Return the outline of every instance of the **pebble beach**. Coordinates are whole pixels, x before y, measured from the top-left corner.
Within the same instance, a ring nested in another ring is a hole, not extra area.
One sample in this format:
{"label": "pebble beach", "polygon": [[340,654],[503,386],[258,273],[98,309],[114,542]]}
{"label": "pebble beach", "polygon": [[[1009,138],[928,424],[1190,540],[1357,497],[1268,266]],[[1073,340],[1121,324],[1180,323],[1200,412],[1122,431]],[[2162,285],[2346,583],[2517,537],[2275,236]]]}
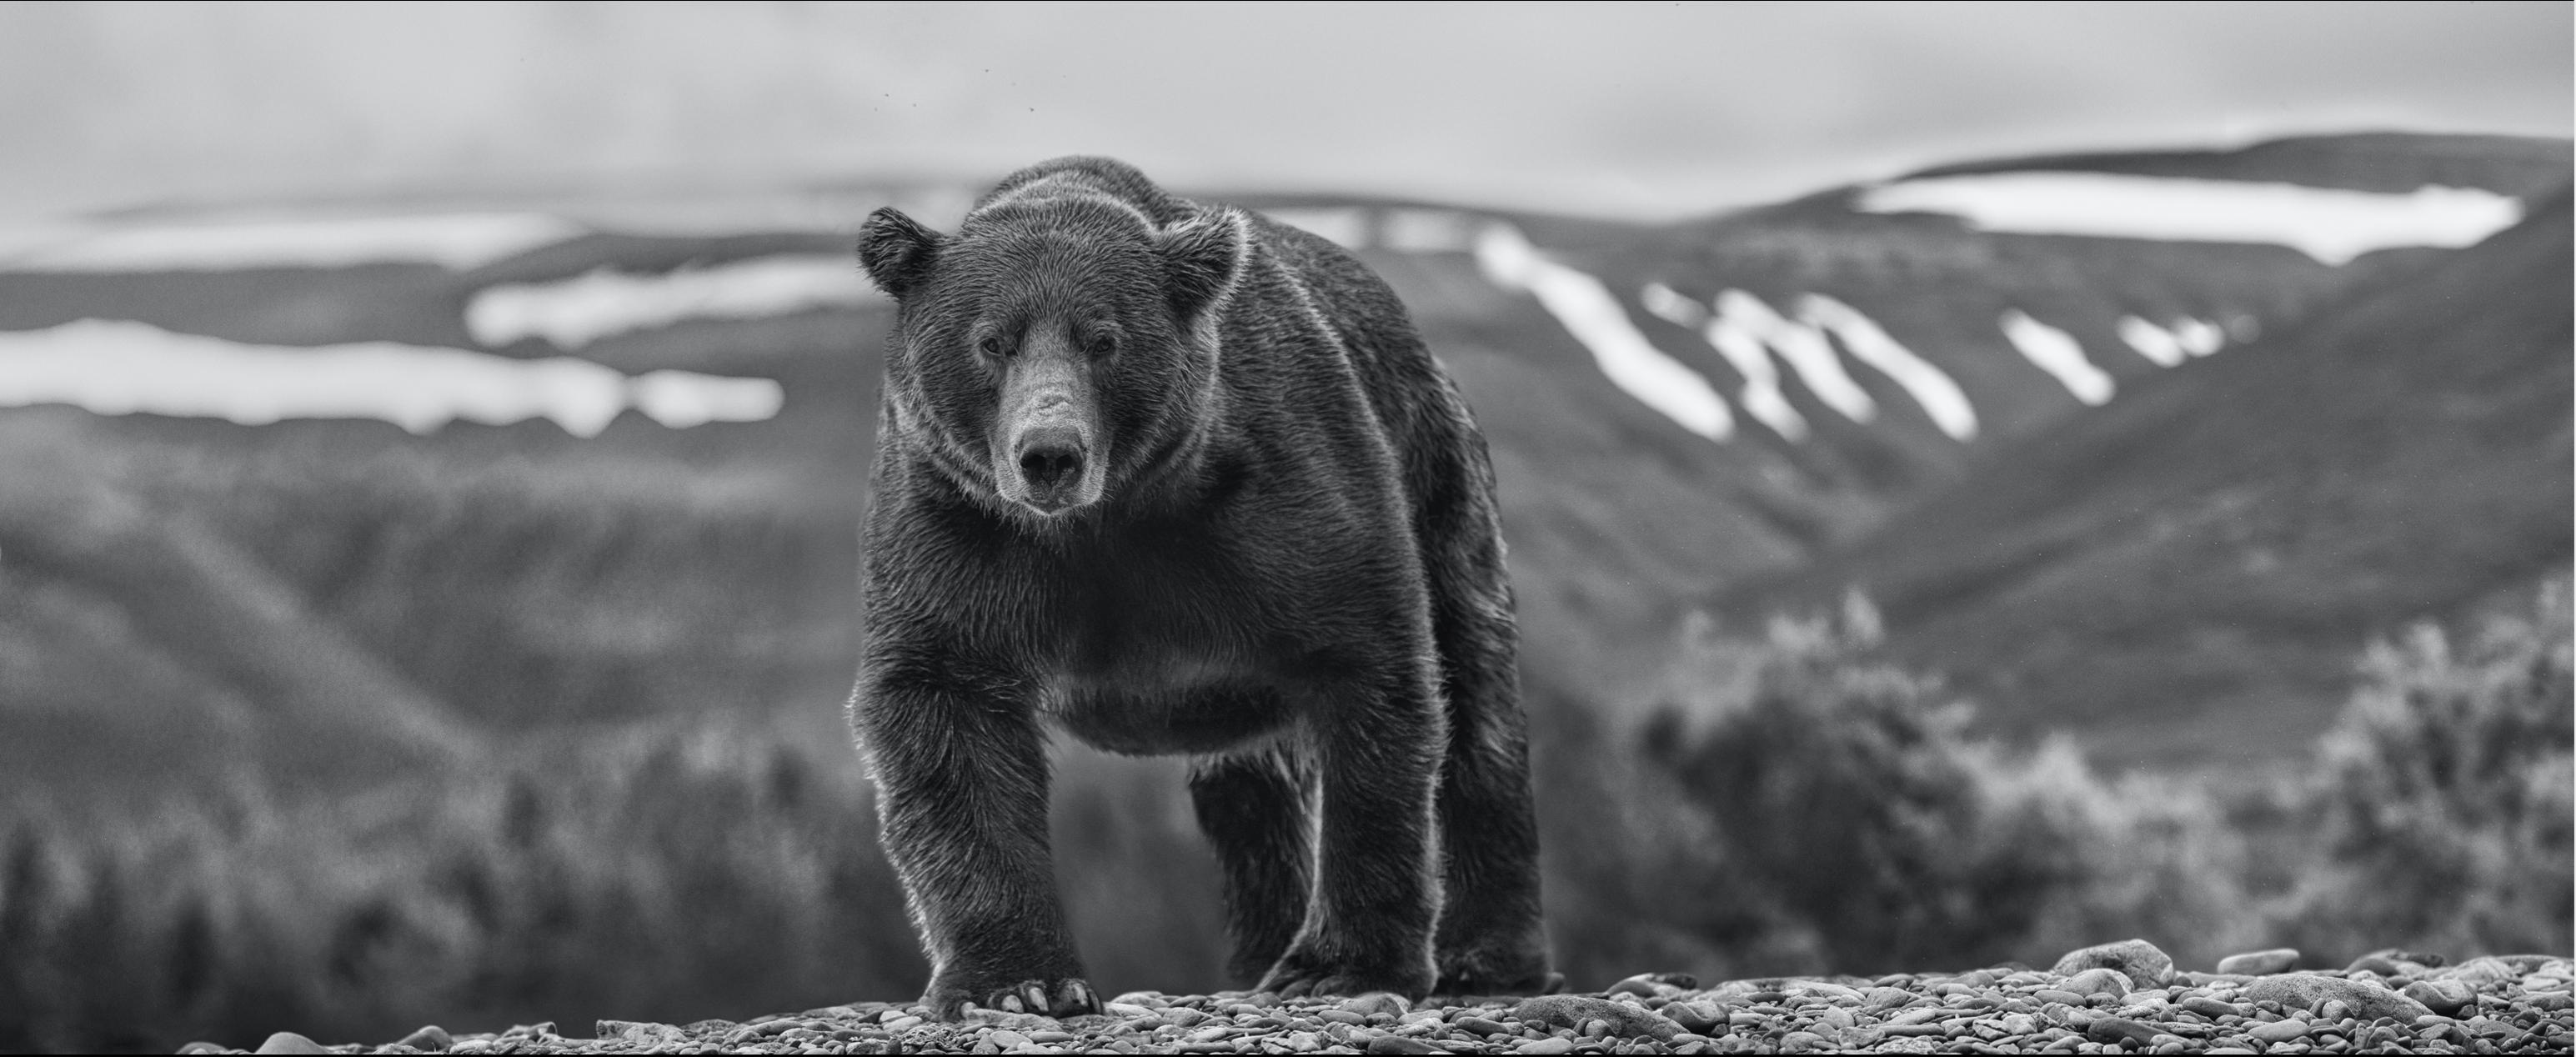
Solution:
{"label": "pebble beach", "polygon": [[1597,993],[1521,997],[1437,996],[1417,1004],[1385,992],[1340,999],[1286,999],[1257,991],[1178,996],[1134,991],[1107,1002],[1103,1015],[1055,1018],[972,1008],[964,1022],[935,1023],[913,1004],[866,1002],[738,1021],[709,1020],[684,1025],[602,1020],[586,1035],[553,1022],[464,1035],[431,1025],[395,1042],[327,1045],[291,1032],[276,1033],[252,1051],[194,1042],[181,1053],[486,1054],[657,1053],[880,1054],[914,1053],[1345,1054],[2053,1053],[2058,1054],[2565,1053],[2571,1050],[2571,961],[2550,955],[2489,956],[2453,963],[2439,956],[2392,949],[2367,955],[2340,969],[2296,969],[2298,951],[2258,951],[2223,959],[2215,972],[2179,971],[2152,943],[2131,940],[2073,951],[2045,970],[2010,964],[1959,972],[1701,982],[1683,974],[1640,974]]}

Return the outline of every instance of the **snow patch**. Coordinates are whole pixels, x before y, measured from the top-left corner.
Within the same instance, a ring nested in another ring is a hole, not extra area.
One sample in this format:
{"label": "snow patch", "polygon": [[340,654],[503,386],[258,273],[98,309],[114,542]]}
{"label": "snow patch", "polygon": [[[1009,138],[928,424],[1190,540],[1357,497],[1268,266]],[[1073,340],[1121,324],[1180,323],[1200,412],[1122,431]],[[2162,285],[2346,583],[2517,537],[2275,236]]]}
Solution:
{"label": "snow patch", "polygon": [[575,436],[594,437],[629,405],[672,429],[714,421],[760,421],[776,415],[783,402],[783,389],[772,379],[721,377],[667,369],[632,378],[599,364],[572,358],[516,360],[478,352],[380,341],[309,347],[255,345],[168,331],[139,322],[87,319],[37,331],[0,332],[0,406],[71,404],[101,415],[142,413],[223,419],[250,426],[290,419],[377,419],[425,434],[457,419],[492,424],[547,418]]}
{"label": "snow patch", "polygon": [[1758,298],[1741,290],[1729,289],[1718,294],[1715,304],[1720,316],[1751,333],[1788,363],[1808,389],[1821,401],[1855,422],[1868,422],[1876,416],[1876,402],[1844,371],[1831,343],[1821,330],[1782,316]]}
{"label": "snow patch", "polygon": [[244,220],[129,226],[73,227],[0,234],[0,272],[141,272],[241,270],[263,268],[334,268],[369,263],[429,263],[461,271],[583,234],[583,227],[556,216],[533,213],[485,213],[479,214]]}
{"label": "snow patch", "polygon": [[2172,331],[2136,316],[2123,316],[2116,325],[2116,333],[2128,346],[2159,366],[2168,368],[2177,366],[2188,358],[2177,335]]}
{"label": "snow patch", "polygon": [[631,274],[602,269],[571,279],[551,283],[495,285],[476,292],[466,309],[466,324],[475,341],[488,346],[504,345],[530,336],[543,337],[562,349],[578,349],[607,336],[667,326],[689,318],[750,319],[882,300],[849,256],[812,254],[772,256],[665,274]]}
{"label": "snow patch", "polygon": [[1725,317],[1714,315],[1700,303],[1660,283],[1648,283],[1641,292],[1641,303],[1649,312],[1686,329],[1696,330],[1734,366],[1745,382],[1738,398],[1747,413],[1787,440],[1802,441],[1810,431],[1807,421],[1786,398],[1770,357],[1761,340],[1743,326]]}
{"label": "snow patch", "polygon": [[2078,341],[2067,332],[2038,321],[2020,310],[2011,308],[2001,318],[2001,327],[2009,342],[2031,362],[2057,379],[2079,401],[2089,406],[2097,406],[2109,402],[2116,386],[2111,376],[2089,361]]}
{"label": "snow patch", "polygon": [[[2178,322],[2174,331],[2176,339],[2183,351],[2195,357],[2211,355],[2220,349],[2229,338],[2228,330],[2214,323],[2186,317]],[[2248,331],[2252,330],[2249,319]]]}
{"label": "snow patch", "polygon": [[1974,438],[1979,424],[1972,404],[1957,383],[1935,365],[1911,352],[1865,314],[1831,297],[1813,293],[1802,296],[1795,307],[1801,321],[1831,332],[1853,356],[1881,372],[1909,394],[1944,434],[1963,442]]}
{"label": "snow patch", "polygon": [[1495,285],[1530,293],[1592,354],[1599,369],[1615,386],[1694,433],[1713,440],[1727,439],[1733,432],[1733,416],[1727,405],[1703,376],[1654,347],[1637,329],[1615,297],[1593,276],[1545,258],[1516,227],[1499,222],[1486,225],[1474,244],[1480,271]]}
{"label": "snow patch", "polygon": [[1854,202],[1865,213],[1928,212],[1957,215],[1974,227],[1992,231],[2286,245],[2329,265],[2340,265],[2373,250],[2401,247],[2465,247],[2521,220],[2522,209],[2517,199],[2481,189],[2430,185],[2402,194],[2311,187],[2293,184],[2072,172],[2007,172],[1909,180],[1865,188]]}
{"label": "snow patch", "polygon": [[2170,330],[2137,316],[2123,316],[2115,328],[2122,341],[2159,366],[2175,367],[2189,358],[2207,356],[2219,350],[2227,342],[2228,332],[2217,324],[2188,317],[2179,318]]}

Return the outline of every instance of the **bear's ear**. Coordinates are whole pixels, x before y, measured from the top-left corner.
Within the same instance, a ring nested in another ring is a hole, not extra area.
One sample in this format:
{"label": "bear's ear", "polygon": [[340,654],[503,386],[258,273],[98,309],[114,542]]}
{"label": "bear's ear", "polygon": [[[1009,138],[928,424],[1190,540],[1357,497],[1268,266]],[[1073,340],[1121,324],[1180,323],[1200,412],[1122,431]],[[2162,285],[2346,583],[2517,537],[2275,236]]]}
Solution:
{"label": "bear's ear", "polygon": [[942,237],[893,207],[881,207],[872,213],[861,227],[858,248],[860,261],[872,281],[887,294],[899,298],[927,274]]}
{"label": "bear's ear", "polygon": [[1238,280],[1248,249],[1248,235],[1243,218],[1232,209],[1204,213],[1163,230],[1157,246],[1165,265],[1168,298],[1176,316],[1186,324],[1195,323],[1203,312],[1223,299]]}

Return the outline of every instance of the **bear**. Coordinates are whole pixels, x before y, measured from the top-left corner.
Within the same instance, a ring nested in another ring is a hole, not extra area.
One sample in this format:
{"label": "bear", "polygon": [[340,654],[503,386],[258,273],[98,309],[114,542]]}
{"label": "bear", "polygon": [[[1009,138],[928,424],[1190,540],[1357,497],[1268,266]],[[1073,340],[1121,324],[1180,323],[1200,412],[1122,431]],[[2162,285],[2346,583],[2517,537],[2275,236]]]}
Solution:
{"label": "bear", "polygon": [[1511,994],[1552,986],[1542,922],[1527,739],[1516,670],[1517,632],[1488,448],[1467,406],[1387,284],[1339,245],[1240,208],[1187,201],[1112,159],[1073,156],[1018,170],[980,197],[954,233],[937,233],[890,206],[871,213],[858,234],[862,270],[896,303],[862,545],[860,673],[848,717],[877,789],[880,835],[932,968],[921,1004],[952,1020],[968,1006],[1062,1016],[1099,1011],[1056,898],[1048,841],[1048,736],[1059,732],[1114,754],[1187,754],[1193,811],[1219,862],[1235,980],[1285,997],[1367,993]]}

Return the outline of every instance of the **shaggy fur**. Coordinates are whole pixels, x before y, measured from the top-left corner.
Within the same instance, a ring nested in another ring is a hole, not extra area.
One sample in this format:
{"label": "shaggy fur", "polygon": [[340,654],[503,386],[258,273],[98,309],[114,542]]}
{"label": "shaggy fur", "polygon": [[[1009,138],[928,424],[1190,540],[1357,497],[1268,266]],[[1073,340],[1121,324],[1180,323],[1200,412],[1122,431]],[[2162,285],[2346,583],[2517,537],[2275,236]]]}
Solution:
{"label": "shaggy fur", "polygon": [[1358,261],[1323,239],[1251,214],[1171,197],[1121,162],[1068,157],[1011,174],[948,236],[882,208],[865,224],[859,253],[869,275],[901,305],[890,347],[864,563],[865,647],[851,721],[872,763],[885,842],[934,970],[923,1001],[949,1017],[968,1004],[1062,1014],[1095,1009],[1051,882],[1045,724],[1113,753],[1195,755],[1195,812],[1222,861],[1236,975],[1279,994],[1529,992],[1547,979],[1510,593],[1486,447],[1461,397],[1426,350],[1393,293]]}

